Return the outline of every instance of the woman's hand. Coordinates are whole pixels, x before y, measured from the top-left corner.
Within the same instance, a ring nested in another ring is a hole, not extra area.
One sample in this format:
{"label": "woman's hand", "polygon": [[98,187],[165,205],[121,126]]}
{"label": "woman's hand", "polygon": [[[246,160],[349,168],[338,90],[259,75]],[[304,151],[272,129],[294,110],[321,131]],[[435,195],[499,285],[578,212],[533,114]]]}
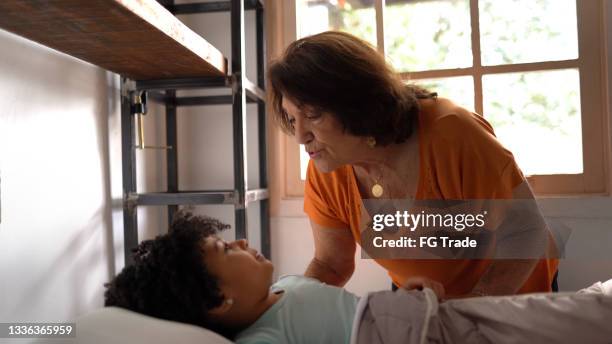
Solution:
{"label": "woman's hand", "polygon": [[425,277],[411,277],[406,280],[402,286],[403,289],[410,290],[416,289],[419,290],[423,290],[423,288],[428,288],[434,291],[439,301],[442,301],[445,297],[445,290],[443,285],[438,282]]}

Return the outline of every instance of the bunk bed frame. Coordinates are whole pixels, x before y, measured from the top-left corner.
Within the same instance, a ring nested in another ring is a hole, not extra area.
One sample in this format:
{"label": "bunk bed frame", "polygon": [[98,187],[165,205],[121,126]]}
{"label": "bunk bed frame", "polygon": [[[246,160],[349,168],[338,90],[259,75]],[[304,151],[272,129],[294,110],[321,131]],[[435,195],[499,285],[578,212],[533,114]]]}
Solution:
{"label": "bunk bed frame", "polygon": [[[72,0],[2,0],[0,4],[0,27],[21,36],[121,75],[121,113],[124,251],[126,266],[132,263],[132,249],[138,245],[138,206],[168,206],[168,223],[180,205],[226,204],[234,206],[236,239],[247,238],[247,205],[260,201],[261,229],[261,251],[265,256],[270,257],[269,211],[267,173],[265,97],[265,53],[263,0],[232,0],[174,5],[174,0],[93,0],[76,2]],[[226,103],[232,106],[234,190],[183,191],[178,189],[177,107]],[[139,193],[136,187],[136,144],[135,117],[145,115],[147,98],[164,104],[166,113],[167,192]],[[173,14],[208,13],[230,10],[231,48],[231,74],[228,73],[227,59],[213,46],[178,20]],[[257,103],[259,174],[259,187],[254,189],[247,188],[246,123],[246,102]],[[245,76],[245,10],[254,10],[256,19],[256,50],[257,80],[254,84]],[[227,96],[177,97],[176,90],[228,87],[233,94]]]}

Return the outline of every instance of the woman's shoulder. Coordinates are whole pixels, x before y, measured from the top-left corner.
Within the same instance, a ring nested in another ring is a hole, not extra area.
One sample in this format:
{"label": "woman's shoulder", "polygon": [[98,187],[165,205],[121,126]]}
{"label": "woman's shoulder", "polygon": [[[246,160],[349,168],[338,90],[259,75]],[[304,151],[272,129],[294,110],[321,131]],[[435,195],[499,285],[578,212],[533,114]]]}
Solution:
{"label": "woman's shoulder", "polygon": [[441,139],[447,141],[463,140],[467,136],[473,136],[477,133],[488,135],[495,135],[492,126],[481,116],[463,107],[448,99],[439,97],[421,102],[421,111],[419,115],[419,123],[421,127],[421,131],[426,139],[433,141]]}

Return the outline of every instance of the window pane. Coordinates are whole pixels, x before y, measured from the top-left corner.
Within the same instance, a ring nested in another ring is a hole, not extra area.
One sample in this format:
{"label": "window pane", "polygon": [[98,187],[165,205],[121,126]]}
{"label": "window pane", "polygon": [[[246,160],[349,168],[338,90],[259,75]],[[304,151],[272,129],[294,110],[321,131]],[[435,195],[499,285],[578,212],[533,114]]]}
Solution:
{"label": "window pane", "polygon": [[437,92],[439,97],[447,98],[471,111],[474,111],[474,88],[473,77],[469,76],[463,77],[451,77],[447,78],[425,79],[414,80],[415,84],[422,86],[433,92]]}
{"label": "window pane", "polygon": [[306,178],[306,172],[308,164],[310,159],[308,154],[305,150],[305,149],[304,145],[300,144],[300,176],[301,180],[305,180]]}
{"label": "window pane", "polygon": [[480,0],[479,4],[482,58],[483,65],[493,65],[534,62],[541,61],[574,59],[578,57],[577,21],[576,16],[576,0]]}
{"label": "window pane", "polygon": [[384,24],[386,52],[387,56],[395,68],[400,71],[417,71],[437,69],[472,67],[470,14],[468,0],[404,1],[387,4],[384,14]]}
{"label": "window pane", "polygon": [[525,174],[575,174],[583,172],[579,77],[578,71],[574,69],[567,70],[489,75],[483,77],[484,116],[492,124],[499,139],[514,155],[519,165]]}
{"label": "window pane", "polygon": [[296,0],[297,8],[297,34],[298,38],[305,37],[314,34],[330,30],[336,30],[348,32],[369,42],[376,47],[376,27],[375,10],[373,5],[356,7],[350,3],[344,1],[324,0]]}

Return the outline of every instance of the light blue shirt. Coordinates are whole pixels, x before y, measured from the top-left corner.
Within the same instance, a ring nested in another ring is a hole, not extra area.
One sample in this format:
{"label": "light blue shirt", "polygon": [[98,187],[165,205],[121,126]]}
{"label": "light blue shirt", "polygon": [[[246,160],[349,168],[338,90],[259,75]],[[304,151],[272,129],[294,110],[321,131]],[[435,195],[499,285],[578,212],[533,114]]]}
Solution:
{"label": "light blue shirt", "polygon": [[270,289],[274,292],[284,290],[282,297],[274,304],[255,322],[251,326],[239,333],[235,340],[237,344],[276,343],[284,344],[289,343],[331,343],[335,344],[349,343],[353,320],[359,298],[353,294],[341,288],[326,285],[314,279],[302,276],[288,276],[280,278]]}

